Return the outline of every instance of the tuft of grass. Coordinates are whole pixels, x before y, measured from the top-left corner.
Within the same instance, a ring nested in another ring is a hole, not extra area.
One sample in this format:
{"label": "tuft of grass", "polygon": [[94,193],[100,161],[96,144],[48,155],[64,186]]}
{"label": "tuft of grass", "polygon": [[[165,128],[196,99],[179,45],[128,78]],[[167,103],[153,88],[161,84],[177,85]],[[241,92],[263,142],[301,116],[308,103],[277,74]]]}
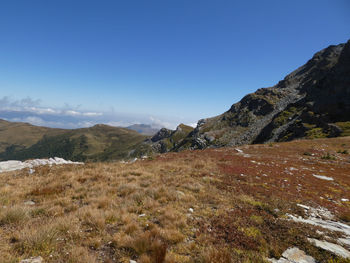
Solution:
{"label": "tuft of grass", "polygon": [[336,157],[327,152],[328,153],[322,156],[321,155],[321,159],[328,160],[336,160]]}
{"label": "tuft of grass", "polygon": [[19,240],[15,245],[15,249],[18,253],[32,256],[39,255],[48,255],[54,251],[56,246],[58,242],[57,240],[59,236],[59,231],[53,227],[47,226],[38,228],[32,227],[28,228],[22,232]]}
{"label": "tuft of grass", "polygon": [[82,263],[80,262],[89,263],[93,263],[97,262],[97,258],[91,253],[90,253],[88,249],[84,247],[78,246],[73,249],[68,253],[68,257],[66,261],[64,262],[71,263]]}
{"label": "tuft of grass", "polygon": [[329,136],[329,134],[325,132],[322,128],[316,127],[318,128],[313,128],[307,131],[306,134],[307,138],[312,139],[321,138],[325,138]]}
{"label": "tuft of grass", "polygon": [[337,122],[336,125],[342,129],[341,137],[342,136],[350,136],[350,121],[346,122]]}
{"label": "tuft of grass", "polygon": [[26,209],[22,207],[15,206],[13,207],[3,209],[0,213],[0,226],[8,225],[12,225],[18,224],[24,221],[29,217],[27,209]]}
{"label": "tuft of grass", "polygon": [[349,154],[348,150],[338,150],[337,153],[344,154]]}
{"label": "tuft of grass", "polygon": [[201,256],[201,259],[203,263],[214,263],[212,262],[221,263],[229,263],[233,262],[233,260],[231,254],[231,253],[228,248],[222,248],[210,247],[203,252]]}

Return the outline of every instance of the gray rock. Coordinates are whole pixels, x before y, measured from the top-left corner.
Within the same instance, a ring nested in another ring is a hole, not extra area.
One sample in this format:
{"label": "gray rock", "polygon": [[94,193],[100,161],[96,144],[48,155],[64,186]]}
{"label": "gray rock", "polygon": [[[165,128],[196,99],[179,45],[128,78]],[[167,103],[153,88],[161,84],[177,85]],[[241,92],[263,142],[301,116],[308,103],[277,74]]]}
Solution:
{"label": "gray rock", "polygon": [[314,258],[305,254],[305,252],[296,247],[290,247],[292,248],[288,248],[281,256],[292,262],[303,263],[314,263],[316,262]]}
{"label": "gray rock", "polygon": [[321,248],[339,256],[345,258],[350,258],[350,252],[344,248],[336,244],[325,241],[323,241],[311,238],[308,238],[309,242],[310,242],[317,247]]}
{"label": "gray rock", "polygon": [[14,171],[17,170],[23,169],[29,167],[29,165],[20,161],[10,160],[11,161],[6,161],[0,162],[0,172]]}
{"label": "gray rock", "polygon": [[313,176],[319,179],[330,181],[331,181],[335,180],[331,177],[329,177],[321,175],[313,174]]}
{"label": "gray rock", "polygon": [[43,258],[40,256],[36,257],[33,257],[26,259],[20,261],[20,263],[41,263],[43,262]]}
{"label": "gray rock", "polygon": [[51,165],[72,164],[84,164],[81,162],[73,162],[68,160],[68,161],[61,158],[55,157],[56,158],[44,159],[40,159],[28,160],[24,162],[13,160],[0,162],[0,173],[3,172],[13,171],[27,168],[31,169],[29,171],[30,174],[34,172],[33,167],[45,165]]}
{"label": "gray rock", "polygon": [[277,260],[278,259],[268,259],[270,262],[275,263],[316,263],[315,259],[314,258],[310,256],[305,254],[305,252],[296,247],[293,247],[289,248],[283,253],[281,258]]}
{"label": "gray rock", "polygon": [[214,141],[215,139],[215,137],[207,134],[206,133],[204,137],[205,139],[205,140],[209,142],[209,143]]}
{"label": "gray rock", "polygon": [[348,238],[338,238],[337,242],[343,246],[348,246],[350,249],[350,237],[346,237]]}
{"label": "gray rock", "polygon": [[31,206],[35,205],[35,202],[31,200],[27,200],[29,201],[25,201],[24,204],[27,205]]}
{"label": "gray rock", "polygon": [[165,128],[163,128],[159,130],[151,139],[152,142],[157,142],[163,139],[170,137],[173,131]]}
{"label": "gray rock", "polygon": [[295,222],[310,224],[312,225],[321,227],[329,230],[332,231],[342,232],[344,234],[348,236],[350,236],[350,226],[340,222],[329,220],[323,220],[319,218],[311,217],[307,219],[305,219],[299,216],[299,217],[288,214],[285,215],[287,215],[289,219],[293,220]]}

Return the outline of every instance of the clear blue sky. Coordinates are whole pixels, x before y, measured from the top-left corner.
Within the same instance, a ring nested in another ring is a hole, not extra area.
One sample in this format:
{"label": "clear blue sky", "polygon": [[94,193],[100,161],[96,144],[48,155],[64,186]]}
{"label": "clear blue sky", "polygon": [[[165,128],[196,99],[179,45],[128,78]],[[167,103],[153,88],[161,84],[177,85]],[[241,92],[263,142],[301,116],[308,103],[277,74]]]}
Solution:
{"label": "clear blue sky", "polygon": [[190,121],[221,114],[246,94],[260,88],[274,85],[288,73],[305,63],[317,51],[330,45],[345,42],[350,38],[350,1],[344,0],[243,1],[223,0],[126,0],[122,1],[34,0],[9,0],[0,2],[0,94],[15,100],[27,97],[41,100],[41,106],[60,107],[65,104],[80,105],[82,109],[97,111],[115,111],[124,113],[183,117]]}

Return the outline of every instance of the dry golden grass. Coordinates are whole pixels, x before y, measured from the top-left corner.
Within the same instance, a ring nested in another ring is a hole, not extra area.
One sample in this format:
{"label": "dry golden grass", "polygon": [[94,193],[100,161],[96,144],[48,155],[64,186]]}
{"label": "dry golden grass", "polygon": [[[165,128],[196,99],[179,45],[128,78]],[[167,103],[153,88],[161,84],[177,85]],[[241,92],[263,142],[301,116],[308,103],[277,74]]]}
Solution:
{"label": "dry golden grass", "polygon": [[[311,237],[316,235],[313,228],[296,224],[282,219],[286,212],[300,213],[295,203],[321,205],[328,208],[343,221],[349,221],[350,202],[331,202],[326,197],[336,200],[348,197],[350,188],[350,164],[348,155],[336,152],[338,148],[348,149],[350,145],[349,137],[331,140],[316,140],[267,145],[246,146],[241,149],[251,157],[244,157],[231,148],[164,154],[152,160],[138,161],[132,164],[114,163],[95,163],[80,166],[40,167],[32,175],[25,170],[0,174],[0,262],[17,262],[21,259],[33,256],[42,256],[46,262],[128,262],[131,258],[139,263],[204,262],[266,262],[266,257],[279,257],[288,246],[296,245],[322,262],[347,262],[312,247],[306,240],[306,235]],[[311,176],[317,169],[334,178],[336,183],[332,185]],[[330,152],[337,160],[323,160],[324,152]],[[293,175],[284,171],[294,166]],[[304,191],[298,191],[298,184],[302,185]],[[304,156],[305,151],[315,155]],[[34,206],[25,202],[34,201]]]}

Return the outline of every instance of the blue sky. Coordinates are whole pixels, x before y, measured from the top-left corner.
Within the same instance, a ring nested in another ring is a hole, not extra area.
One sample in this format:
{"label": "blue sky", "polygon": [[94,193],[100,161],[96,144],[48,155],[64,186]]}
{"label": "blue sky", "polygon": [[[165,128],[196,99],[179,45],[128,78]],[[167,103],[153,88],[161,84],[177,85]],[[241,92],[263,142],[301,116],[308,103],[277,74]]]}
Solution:
{"label": "blue sky", "polygon": [[[28,108],[51,109],[60,114],[69,110],[82,113],[93,112],[103,114],[105,118],[90,120],[85,126],[98,121],[123,125],[135,122],[155,123],[174,127],[178,122],[193,123],[202,118],[214,116],[222,113],[246,94],[260,88],[274,85],[286,75],[306,62],[316,52],[330,45],[345,42],[350,38],[350,2],[346,0],[271,1],[195,0],[153,0],[103,1],[58,0],[46,1],[9,0],[0,2],[0,89],[3,102],[0,111],[10,111],[16,108],[18,112],[27,112]],[[35,124],[65,126],[64,121],[57,125],[39,120]],[[18,114],[15,120],[28,120]],[[33,109],[31,117],[40,118]],[[20,106],[24,100],[25,107]]]}

